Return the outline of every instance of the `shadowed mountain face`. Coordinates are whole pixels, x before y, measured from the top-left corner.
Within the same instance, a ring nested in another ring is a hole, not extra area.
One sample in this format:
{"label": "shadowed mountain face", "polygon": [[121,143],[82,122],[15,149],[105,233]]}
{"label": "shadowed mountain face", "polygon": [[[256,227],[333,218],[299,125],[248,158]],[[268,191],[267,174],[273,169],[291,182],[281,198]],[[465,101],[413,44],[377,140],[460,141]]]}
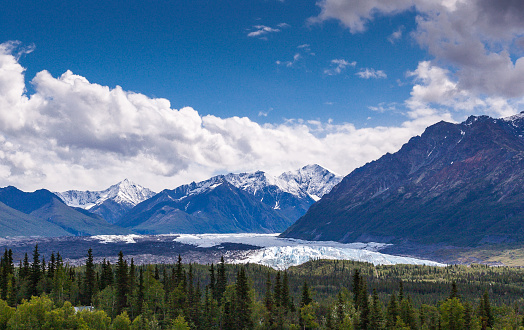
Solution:
{"label": "shadowed mountain face", "polygon": [[267,233],[280,232],[284,230],[306,212],[310,205],[340,181],[339,177],[317,165],[309,165],[299,170],[285,173],[277,178],[262,172],[220,175],[204,181],[181,186],[173,190],[165,190],[136,206],[116,224],[141,233],[159,234],[168,233],[227,233],[250,232]]}
{"label": "shadowed mountain face", "polygon": [[524,241],[524,113],[510,118],[494,119],[486,116],[472,117],[460,124],[441,122],[431,126],[419,137],[414,137],[395,154],[387,154],[379,159],[353,171],[317,203],[312,206],[305,215],[284,232],[281,236],[313,240],[331,240],[343,242],[367,241],[388,242],[412,241],[419,243],[443,243],[468,246],[486,243]]}
{"label": "shadowed mountain face", "polygon": [[5,188],[0,188],[0,236],[57,236],[80,235],[117,234],[122,234],[130,232],[126,229],[111,225],[101,217],[83,210],[70,207],[65,204],[54,194],[46,190],[38,190],[34,192],[24,192],[14,187],[10,186]]}

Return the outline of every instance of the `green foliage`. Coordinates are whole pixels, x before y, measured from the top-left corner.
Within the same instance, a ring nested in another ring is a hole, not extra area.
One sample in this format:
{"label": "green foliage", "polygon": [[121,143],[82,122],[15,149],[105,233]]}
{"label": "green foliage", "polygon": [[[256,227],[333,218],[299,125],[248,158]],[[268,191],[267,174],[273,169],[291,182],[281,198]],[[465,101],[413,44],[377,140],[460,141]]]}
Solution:
{"label": "green foliage", "polygon": [[112,327],[114,330],[130,330],[131,328],[131,322],[128,315],[126,311],[124,311],[115,318],[113,322]]}
{"label": "green foliage", "polygon": [[[431,267],[402,265],[382,266],[346,261],[313,261],[283,272],[257,265],[226,265],[223,261],[216,266],[177,263],[173,265],[135,265],[120,254],[114,266],[105,261],[100,265],[91,264],[89,250],[86,264],[80,267],[64,265],[58,253],[52,255],[46,268],[42,267],[45,258],[33,257],[32,265],[26,257],[19,269],[15,269],[8,250],[0,260],[0,274],[7,274],[6,278],[0,278],[0,293],[11,300],[0,300],[0,329],[207,329],[425,329],[517,329],[524,323],[524,293],[523,284],[524,270],[506,267],[466,266]],[[40,295],[27,300],[22,300],[30,291],[33,266],[38,258],[40,277],[36,287]],[[75,313],[72,305],[82,305],[86,302],[87,284],[92,280],[94,311],[85,310]],[[125,291],[125,300],[121,300],[121,293]]]}
{"label": "green foliage", "polygon": [[441,326],[443,330],[459,330],[464,329],[465,325],[465,317],[464,308],[459,299],[455,297],[447,300],[441,304],[440,308],[441,320]]}

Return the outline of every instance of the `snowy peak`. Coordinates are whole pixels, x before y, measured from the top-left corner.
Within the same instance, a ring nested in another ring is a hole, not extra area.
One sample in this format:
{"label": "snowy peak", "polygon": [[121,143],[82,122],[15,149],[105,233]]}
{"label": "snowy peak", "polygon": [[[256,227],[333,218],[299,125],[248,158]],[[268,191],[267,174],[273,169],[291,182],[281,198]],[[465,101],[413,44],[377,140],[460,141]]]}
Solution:
{"label": "snowy peak", "polygon": [[317,164],[313,164],[302,167],[304,168],[293,171],[286,172],[280,175],[277,179],[287,182],[288,192],[293,193],[292,191],[303,192],[307,194],[316,201],[326,194],[330,192],[332,188],[342,180],[342,177],[335,174]]}
{"label": "snowy peak", "polygon": [[102,191],[85,191],[71,190],[63,192],[56,192],[55,194],[59,197],[69,206],[90,209],[97,205],[100,205],[106,201],[110,200],[118,204],[132,207],[145,200],[155,195],[155,193],[149,190],[126,179]]}
{"label": "snowy peak", "polygon": [[175,190],[182,191],[186,194],[178,198],[184,198],[188,196],[205,192],[212,189],[225,182],[254,195],[261,194],[270,187],[282,193],[288,193],[300,198],[310,197],[315,201],[319,199],[333,188],[337,184],[341,181],[342,177],[338,176],[317,164],[305,166],[298,170],[286,172],[277,177],[261,171],[250,173],[241,173],[237,174],[233,173],[213,177],[207,180],[179,187]]}
{"label": "snowy peak", "polygon": [[110,199],[119,204],[122,204],[130,206],[134,206],[143,201],[150,198],[156,194],[147,188],[145,188],[132,182],[130,182],[127,178],[119,183],[115,184],[108,189],[102,192],[96,204],[101,204],[106,200]]}

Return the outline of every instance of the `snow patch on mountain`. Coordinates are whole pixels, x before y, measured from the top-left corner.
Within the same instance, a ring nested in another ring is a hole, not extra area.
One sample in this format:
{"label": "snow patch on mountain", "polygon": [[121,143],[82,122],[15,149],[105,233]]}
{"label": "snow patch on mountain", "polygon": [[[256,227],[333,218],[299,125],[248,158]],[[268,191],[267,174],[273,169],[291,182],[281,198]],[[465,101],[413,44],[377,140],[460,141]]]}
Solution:
{"label": "snow patch on mountain", "polygon": [[132,207],[145,200],[154,196],[156,193],[126,179],[102,191],[83,191],[71,190],[63,192],[55,192],[56,195],[69,206],[90,209],[97,205],[101,204],[108,200],[112,200],[115,203],[129,207]]}

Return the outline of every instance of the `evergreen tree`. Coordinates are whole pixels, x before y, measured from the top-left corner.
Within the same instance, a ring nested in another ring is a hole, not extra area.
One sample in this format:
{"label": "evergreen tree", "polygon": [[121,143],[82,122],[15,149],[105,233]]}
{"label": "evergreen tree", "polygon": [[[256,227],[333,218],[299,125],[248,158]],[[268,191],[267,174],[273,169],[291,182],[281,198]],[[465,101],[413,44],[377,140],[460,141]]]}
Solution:
{"label": "evergreen tree", "polygon": [[458,293],[457,285],[455,280],[453,280],[451,289],[449,299],[458,298],[459,298]]}
{"label": "evergreen tree", "polygon": [[176,267],[175,282],[174,286],[176,287],[179,286],[182,281],[185,280],[185,277],[182,264],[182,259],[179,253],[178,258],[178,259]]}
{"label": "evergreen tree", "polygon": [[249,293],[249,287],[247,278],[245,272],[245,268],[241,267],[239,272],[237,273],[237,277],[235,287],[235,307],[236,329],[252,329],[253,325],[251,317],[252,307],[251,297]]}
{"label": "evergreen tree", "polygon": [[386,323],[386,327],[389,329],[393,329],[395,326],[397,322],[397,317],[399,317],[399,309],[396,297],[394,293],[390,295],[390,300],[387,307]]}
{"label": "evergreen tree", "polygon": [[209,269],[210,278],[209,289],[211,293],[211,296],[215,299],[217,299],[217,293],[215,287],[216,283],[215,272],[213,263],[212,263]]}
{"label": "evergreen tree", "polygon": [[286,271],[284,271],[283,280],[282,278],[281,297],[281,305],[285,313],[290,312],[293,310],[291,300],[289,289],[289,281],[288,276]]}
{"label": "evergreen tree", "polygon": [[225,264],[223,256],[222,255],[220,263],[217,266],[217,276],[216,289],[217,293],[216,294],[216,299],[220,306],[221,302],[222,304],[222,299],[225,292],[226,291],[227,281],[225,269]]}
{"label": "evergreen tree", "polygon": [[279,270],[276,275],[274,289],[274,293],[273,295],[276,308],[279,309],[282,307],[282,291],[281,274]]}
{"label": "evergreen tree", "polygon": [[464,329],[467,330],[471,330],[473,329],[472,310],[471,304],[466,301],[463,305],[464,305]]}
{"label": "evergreen tree", "polygon": [[92,251],[91,247],[88,251],[85,268],[84,278],[83,285],[84,286],[83,290],[83,294],[82,305],[91,305],[91,301],[94,293],[95,285],[95,277],[96,279]]}
{"label": "evergreen tree", "polygon": [[360,306],[357,307],[359,307],[360,315],[360,321],[359,323],[360,329],[365,329],[365,330],[369,329],[370,317],[369,298],[368,300],[367,284],[365,279],[361,278],[360,282],[361,290],[359,294]]}
{"label": "evergreen tree", "polygon": [[359,298],[361,291],[361,287],[360,282],[361,278],[359,269],[356,269],[353,275],[353,281],[352,285],[353,299],[355,306],[359,306],[360,303]]}
{"label": "evergreen tree", "polygon": [[127,295],[129,291],[128,272],[128,268],[127,263],[124,259],[122,251],[120,251],[118,256],[118,260],[116,266],[115,282],[116,288],[115,286],[116,292],[116,306],[117,314],[121,313],[127,305]]}
{"label": "evergreen tree", "polygon": [[29,278],[30,274],[30,266],[27,253],[25,253],[23,263],[20,267],[20,274],[21,280],[24,280]]}
{"label": "evergreen tree", "polygon": [[486,289],[480,302],[479,311],[479,316],[481,317],[481,321],[483,329],[492,328],[494,324],[494,317],[489,298],[489,294],[488,293]]}
{"label": "evergreen tree", "polygon": [[336,328],[341,329],[344,322],[345,316],[344,305],[345,305],[342,294],[343,293],[339,292],[337,297],[336,310]]}
{"label": "evergreen tree", "polygon": [[399,289],[398,302],[401,303],[404,299],[404,295],[403,282],[401,281],[399,281]]}
{"label": "evergreen tree", "polygon": [[48,278],[52,279],[54,277],[54,273],[56,268],[56,261],[54,252],[52,252],[50,259],[50,261],[48,265],[48,273],[47,271]]}
{"label": "evergreen tree", "polygon": [[33,260],[30,267],[30,276],[29,289],[29,293],[34,296],[38,296],[39,295],[38,288],[38,284],[40,280],[41,276],[41,269],[40,260],[39,258],[40,254],[38,251],[38,244],[36,244],[33,253]]}
{"label": "evergreen tree", "polygon": [[271,328],[275,321],[274,312],[275,312],[274,303],[271,290],[271,281],[270,272],[268,271],[267,273],[265,294],[264,299],[264,305],[266,309],[265,328]]}
{"label": "evergreen tree", "polygon": [[380,304],[380,302],[376,289],[373,289],[372,301],[370,315],[370,321],[369,325],[370,329],[382,329],[383,327],[383,313]]}
{"label": "evergreen tree", "polygon": [[404,298],[400,303],[400,316],[404,324],[408,326],[412,329],[416,329],[417,327],[416,320],[415,311],[412,305],[410,297],[408,295],[408,298]]}
{"label": "evergreen tree", "polygon": [[104,259],[102,263],[102,267],[100,279],[100,283],[99,287],[101,291],[105,289],[108,285],[109,286],[113,285],[113,273],[112,268],[110,262],[105,259]]}
{"label": "evergreen tree", "polygon": [[305,305],[309,305],[312,301],[307,283],[305,280],[302,289],[302,296],[301,300],[300,305],[301,308],[305,306]]}

